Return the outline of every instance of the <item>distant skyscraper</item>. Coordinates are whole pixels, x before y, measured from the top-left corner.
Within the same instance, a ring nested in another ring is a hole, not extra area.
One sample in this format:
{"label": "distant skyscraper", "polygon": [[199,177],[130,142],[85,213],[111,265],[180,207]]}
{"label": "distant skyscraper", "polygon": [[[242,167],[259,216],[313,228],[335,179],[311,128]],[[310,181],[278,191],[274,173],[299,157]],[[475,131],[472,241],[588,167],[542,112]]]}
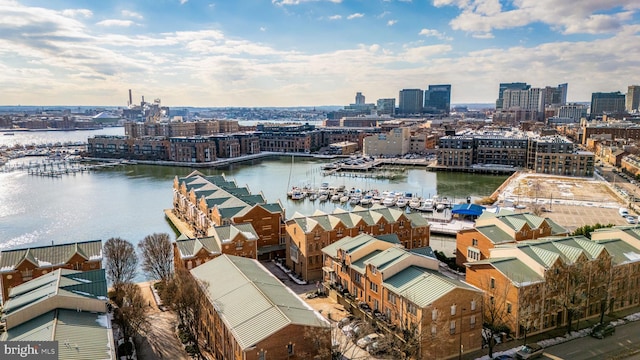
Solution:
{"label": "distant skyscraper", "polygon": [[364,105],[365,103],[365,97],[361,92],[357,92],[355,98],[355,104],[358,105]]}
{"label": "distant skyscraper", "polygon": [[394,115],[395,113],[395,98],[389,98],[385,99],[378,99],[376,109],[378,114],[385,114]]}
{"label": "distant skyscraper", "polygon": [[592,119],[599,115],[606,113],[620,113],[625,111],[625,95],[619,91],[617,92],[604,93],[598,92],[592,94],[590,116]]}
{"label": "distant skyscraper", "polygon": [[419,89],[402,89],[399,94],[399,112],[402,114],[419,114],[422,112],[423,98],[424,94],[423,90]]}
{"label": "distant skyscraper", "polygon": [[444,114],[449,114],[450,110],[451,89],[451,85],[447,84],[448,85],[429,85],[428,90],[425,91],[424,96],[424,111],[428,112]]}
{"label": "distant skyscraper", "polygon": [[500,83],[499,88],[499,95],[497,100],[496,101],[496,109],[502,109],[503,107],[503,94],[505,90],[528,90],[531,86],[525,83],[518,82],[516,83]]}
{"label": "distant skyscraper", "polygon": [[558,118],[570,118],[577,122],[578,122],[587,115],[587,106],[580,104],[569,104],[567,105],[563,105],[559,107],[558,114]]}
{"label": "distant skyscraper", "polygon": [[628,91],[626,95],[626,111],[631,112],[636,111],[640,109],[640,85],[632,85],[628,87]]}

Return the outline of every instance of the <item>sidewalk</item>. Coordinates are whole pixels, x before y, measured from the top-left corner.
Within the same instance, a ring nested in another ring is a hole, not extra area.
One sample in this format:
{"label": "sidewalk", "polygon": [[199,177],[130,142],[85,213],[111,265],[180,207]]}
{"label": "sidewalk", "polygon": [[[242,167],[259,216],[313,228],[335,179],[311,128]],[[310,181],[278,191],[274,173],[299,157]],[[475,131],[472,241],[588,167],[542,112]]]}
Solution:
{"label": "sidewalk", "polygon": [[[527,343],[537,343],[543,341],[564,337],[566,334],[566,325],[547,332],[530,336],[527,336]],[[494,357],[503,352],[517,349],[524,344],[524,339],[516,339],[495,345],[493,349],[493,355]],[[638,313],[638,308],[635,308],[622,311],[617,311],[611,315],[605,314],[604,319],[604,323],[606,323],[624,318],[625,317],[632,314]],[[590,328],[599,323],[599,317],[591,319],[576,321],[573,322],[572,326],[575,331],[583,330]],[[465,354],[461,357],[465,360],[488,359],[488,353],[489,349],[485,347],[483,349]]]}

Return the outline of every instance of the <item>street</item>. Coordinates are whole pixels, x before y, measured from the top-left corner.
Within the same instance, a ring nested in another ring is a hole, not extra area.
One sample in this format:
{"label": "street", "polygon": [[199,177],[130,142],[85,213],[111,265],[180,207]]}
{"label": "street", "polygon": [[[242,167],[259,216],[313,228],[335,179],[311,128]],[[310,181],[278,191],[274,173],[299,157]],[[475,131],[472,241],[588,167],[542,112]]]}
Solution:
{"label": "street", "polygon": [[640,359],[637,352],[640,351],[640,336],[637,335],[640,331],[640,322],[636,321],[616,327],[616,332],[611,336],[601,339],[597,339],[590,336],[585,337],[547,348],[542,359],[565,360],[591,360],[614,359]]}

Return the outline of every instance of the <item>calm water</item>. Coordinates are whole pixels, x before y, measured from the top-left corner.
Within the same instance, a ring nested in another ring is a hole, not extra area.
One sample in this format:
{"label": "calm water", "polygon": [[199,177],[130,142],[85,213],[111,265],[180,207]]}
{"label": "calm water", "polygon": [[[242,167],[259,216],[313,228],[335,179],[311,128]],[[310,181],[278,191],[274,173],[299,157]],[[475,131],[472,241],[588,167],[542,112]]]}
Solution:
{"label": "calm water", "polygon": [[[163,210],[171,207],[173,177],[187,175],[193,169],[181,167],[167,167],[140,165],[128,165],[90,173],[68,175],[58,178],[47,178],[28,175],[24,172],[0,173],[0,250],[12,248],[97,239],[105,240],[112,237],[121,237],[135,244],[149,234],[157,232],[174,233],[164,217]],[[295,202],[286,198],[286,191],[292,186],[313,185],[318,186],[323,182],[355,188],[403,191],[425,196],[439,195],[462,200],[468,196],[485,196],[490,194],[505,180],[506,176],[477,175],[457,173],[430,173],[421,168],[410,169],[405,178],[393,181],[346,177],[325,177],[321,175],[320,167],[326,160],[290,158],[282,157],[235,165],[220,170],[206,169],[200,171],[206,174],[225,174],[228,179],[235,179],[239,186],[247,185],[253,193],[262,192],[269,202],[281,201],[289,219],[296,211],[309,216],[316,208],[328,212],[336,208],[336,204],[305,201]],[[24,133],[26,141],[49,143],[83,140],[96,134],[122,134],[122,128],[96,131]],[[24,135],[16,133],[15,137]]]}

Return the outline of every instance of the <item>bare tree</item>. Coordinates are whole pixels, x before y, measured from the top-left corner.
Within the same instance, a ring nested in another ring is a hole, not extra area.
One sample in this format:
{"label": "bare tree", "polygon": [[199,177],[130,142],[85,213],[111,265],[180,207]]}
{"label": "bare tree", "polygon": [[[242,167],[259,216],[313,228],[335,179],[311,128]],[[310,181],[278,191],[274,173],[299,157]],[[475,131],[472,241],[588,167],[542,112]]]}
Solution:
{"label": "bare tree", "polygon": [[116,320],[124,334],[125,338],[147,331],[146,330],[149,324],[147,317],[148,306],[142,294],[140,287],[136,284],[129,282],[121,284],[119,293],[123,296],[115,300],[118,307],[115,313]]}
{"label": "bare tree", "polygon": [[142,270],[150,277],[165,282],[170,279],[173,273],[173,252],[169,234],[163,233],[156,233],[146,236],[138,245],[142,258]]}
{"label": "bare tree", "polygon": [[557,306],[567,313],[567,333],[572,332],[572,322],[575,317],[579,318],[586,303],[587,296],[588,274],[585,270],[585,263],[579,259],[574,263],[561,266],[557,271],[547,271],[546,285],[553,297]]}
{"label": "bare tree", "polygon": [[168,303],[177,314],[180,325],[189,330],[194,339],[196,344],[199,336],[199,325],[200,327],[203,305],[204,301],[209,301],[205,298],[204,291],[209,285],[205,283],[201,284],[192,276],[188,270],[181,268],[176,271],[175,275],[165,288],[163,301]]}
{"label": "bare tree", "polygon": [[483,298],[483,329],[489,350],[489,357],[493,357],[494,338],[499,332],[507,326],[510,317],[509,310],[509,306],[507,299],[509,288],[506,282],[502,284],[488,277],[483,278],[481,288],[485,290]]}
{"label": "bare tree", "polygon": [[103,248],[104,254],[107,278],[112,282],[114,289],[117,294],[120,291],[122,284],[132,281],[136,275],[138,260],[134,246],[129,242],[118,237],[119,238],[111,238],[107,240]]}

